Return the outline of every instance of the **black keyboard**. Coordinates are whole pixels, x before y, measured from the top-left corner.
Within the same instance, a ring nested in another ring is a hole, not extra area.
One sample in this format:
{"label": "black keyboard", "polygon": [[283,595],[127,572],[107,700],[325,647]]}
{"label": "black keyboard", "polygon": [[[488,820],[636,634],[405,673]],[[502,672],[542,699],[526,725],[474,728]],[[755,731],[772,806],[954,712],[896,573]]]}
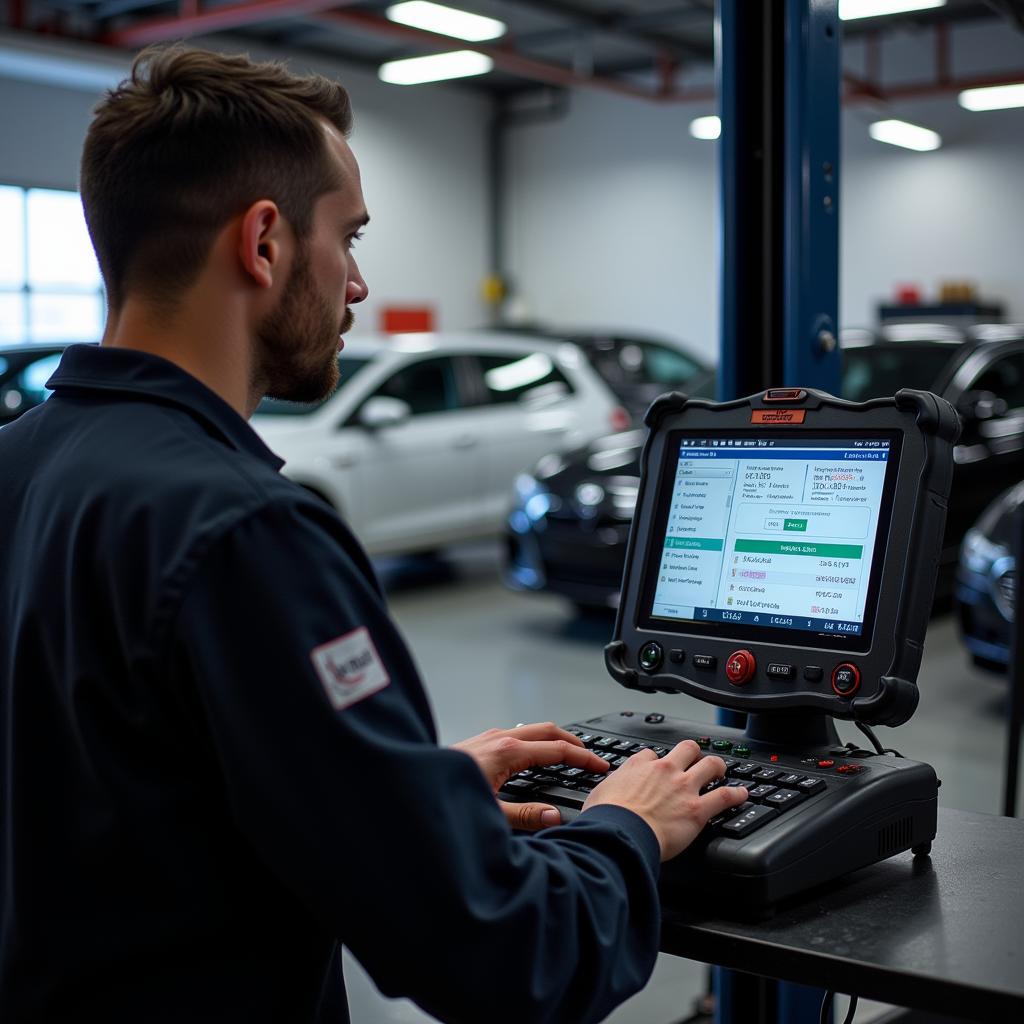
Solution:
{"label": "black keyboard", "polygon": [[[749,739],[739,730],[695,724],[655,714],[621,712],[566,726],[614,770],[640,749],[651,748],[660,757],[681,740],[694,739],[705,753],[722,757],[727,775],[709,786],[746,786],[749,801],[709,821],[699,840],[680,856],[662,867],[662,883],[664,891],[694,899],[714,890],[716,902],[751,908],[768,906],[845,874],[912,848],[924,854],[935,835],[938,782],[930,765],[846,746],[796,751]],[[578,815],[589,793],[607,776],[557,763],[524,771],[512,777],[499,791],[503,799],[538,801],[558,805],[567,819]]]}

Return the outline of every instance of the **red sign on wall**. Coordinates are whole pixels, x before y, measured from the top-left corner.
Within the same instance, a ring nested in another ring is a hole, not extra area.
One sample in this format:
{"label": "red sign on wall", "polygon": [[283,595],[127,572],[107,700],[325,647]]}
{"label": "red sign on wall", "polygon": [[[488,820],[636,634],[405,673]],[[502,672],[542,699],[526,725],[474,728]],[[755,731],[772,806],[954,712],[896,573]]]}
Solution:
{"label": "red sign on wall", "polygon": [[384,306],[381,310],[381,330],[386,333],[410,333],[431,332],[435,330],[435,316],[433,308],[428,306]]}

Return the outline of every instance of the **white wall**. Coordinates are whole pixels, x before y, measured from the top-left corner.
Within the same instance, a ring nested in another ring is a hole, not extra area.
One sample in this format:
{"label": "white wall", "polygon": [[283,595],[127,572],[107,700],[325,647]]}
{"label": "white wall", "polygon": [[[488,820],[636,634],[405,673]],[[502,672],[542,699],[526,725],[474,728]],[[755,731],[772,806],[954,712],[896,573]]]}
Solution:
{"label": "white wall", "polygon": [[[509,262],[531,316],[556,322],[632,326],[661,331],[688,341],[712,357],[717,353],[716,145],[691,139],[686,130],[692,117],[711,112],[712,104],[667,106],[589,91],[573,93],[568,116],[557,122],[515,128],[511,145]],[[960,109],[952,95],[882,111],[850,106],[844,110],[841,201],[841,323],[874,324],[875,306],[903,282],[917,283],[932,296],[945,279],[974,281],[983,297],[1005,301],[1009,318],[1024,322],[1024,109],[975,115]],[[1001,68],[1024,68],[1024,37],[997,21],[955,34],[953,70],[958,74],[990,73]],[[870,141],[867,121],[896,115],[935,128],[945,136],[944,149],[919,155]],[[932,35],[920,33],[897,37],[882,56],[886,80],[919,80],[931,73]],[[847,55],[852,67],[862,59],[859,46]]]}
{"label": "white wall", "polygon": [[[352,95],[357,124],[350,144],[361,164],[364,192],[373,219],[357,252],[360,265],[371,291],[357,318],[360,328],[376,329],[383,304],[433,304],[442,328],[473,327],[487,319],[479,288],[488,270],[486,236],[485,124],[490,112],[488,102],[443,86],[408,89],[384,85],[365,72],[321,61],[306,63],[291,61],[296,70],[309,68],[339,79]],[[0,63],[0,183],[75,189],[81,144],[100,92],[52,86],[5,77]],[[76,47],[50,47],[47,52],[76,54]],[[214,48],[227,48],[220,39],[200,41]],[[283,54],[253,51],[253,56],[282,58]],[[25,47],[37,51],[40,44],[32,38]],[[8,32],[1,41],[9,48],[12,37]]]}
{"label": "white wall", "polygon": [[655,104],[610,94],[574,91],[568,116],[550,123],[513,127],[509,146],[508,231],[507,259],[516,288],[532,317],[560,324],[633,327],[668,333],[711,352],[718,331],[715,292],[715,146],[693,140],[686,130],[691,117],[713,110]]}

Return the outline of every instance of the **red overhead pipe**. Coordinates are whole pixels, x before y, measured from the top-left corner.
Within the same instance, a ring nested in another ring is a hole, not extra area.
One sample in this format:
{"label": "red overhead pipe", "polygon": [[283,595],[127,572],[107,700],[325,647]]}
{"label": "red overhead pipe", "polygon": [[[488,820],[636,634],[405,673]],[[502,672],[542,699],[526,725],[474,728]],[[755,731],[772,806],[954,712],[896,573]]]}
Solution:
{"label": "red overhead pipe", "polygon": [[[245,0],[245,2],[199,11],[195,0],[183,0],[182,12],[184,16],[176,16],[146,19],[106,34],[100,41],[112,46],[133,48],[152,43],[241,27],[281,18],[293,18],[347,5],[358,0]],[[184,9],[194,4],[196,13],[184,14]]]}
{"label": "red overhead pipe", "polygon": [[854,103],[862,101],[883,102],[939,96],[968,89],[1024,83],[1024,69],[1016,72],[1007,72],[995,75],[966,77],[957,79],[949,78],[943,81],[912,83],[880,88],[867,83],[870,91],[851,91],[843,97],[844,102]]}

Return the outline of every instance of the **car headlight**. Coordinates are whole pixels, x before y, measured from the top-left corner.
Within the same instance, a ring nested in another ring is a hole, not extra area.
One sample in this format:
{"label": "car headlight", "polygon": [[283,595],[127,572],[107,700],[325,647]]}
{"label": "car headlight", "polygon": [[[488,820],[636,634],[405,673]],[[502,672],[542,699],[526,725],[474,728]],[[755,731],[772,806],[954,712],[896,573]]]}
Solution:
{"label": "car headlight", "polygon": [[994,602],[1001,615],[1009,622],[1013,622],[1015,611],[1016,573],[1015,559],[1011,556],[1004,556],[993,563],[991,570],[991,585]]}
{"label": "car headlight", "polygon": [[1009,554],[1008,550],[1002,545],[992,542],[981,532],[972,528],[965,535],[961,549],[961,559],[966,568],[974,573],[987,574],[990,570],[993,563]]}
{"label": "car headlight", "polygon": [[517,511],[521,511],[526,517],[530,523],[535,523],[544,518],[551,508],[552,500],[550,492],[533,476],[529,474],[521,474],[516,478],[515,487],[517,502]]}

